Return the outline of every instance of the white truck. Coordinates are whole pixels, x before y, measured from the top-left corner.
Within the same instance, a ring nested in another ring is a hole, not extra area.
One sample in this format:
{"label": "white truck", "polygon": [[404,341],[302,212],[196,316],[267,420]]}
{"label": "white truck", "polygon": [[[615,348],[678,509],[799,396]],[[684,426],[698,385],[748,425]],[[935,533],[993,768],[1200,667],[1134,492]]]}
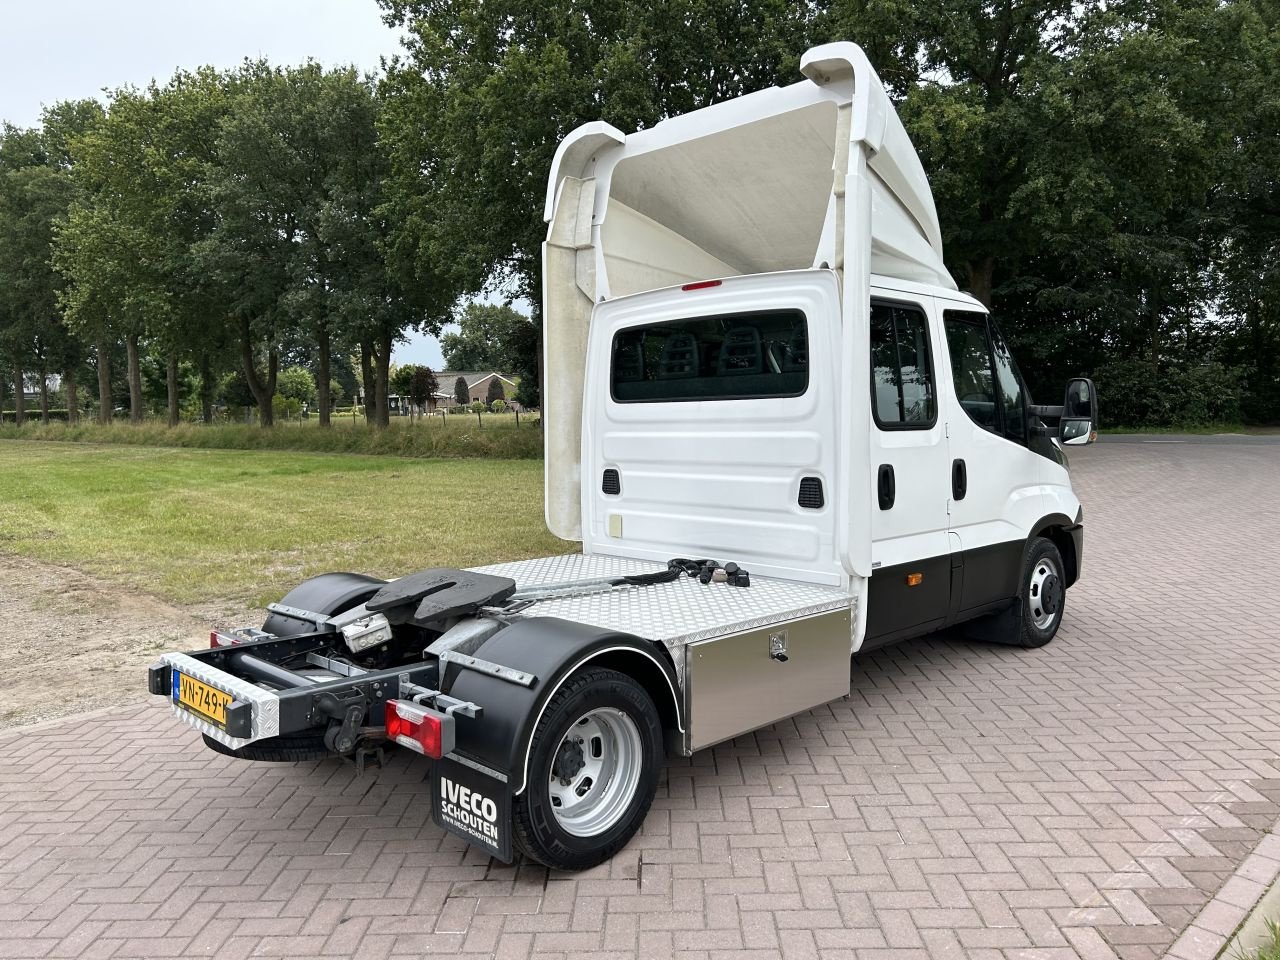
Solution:
{"label": "white truck", "polygon": [[553,868],[582,869],[611,856],[637,832],[655,795],[664,753],[687,755],[849,693],[852,654],[956,624],[983,639],[1035,648],[1054,638],[1082,559],[1082,515],[1060,446],[1093,440],[1097,404],[1089,380],[1071,381],[1062,407],[1034,407],[999,329],[980,303],[957,290],[943,263],[938,219],[923,168],[873,69],[857,45],[837,42],[804,53],[801,82],[724,102],[628,135],[600,121],[576,129],[558,148],[547,189],[544,259],[546,523],[557,536],[582,542],[581,553],[460,570],[435,568],[390,581],[342,572],[308,580],[270,608],[262,628],[213,633],[209,650],[168,654],[150,669],[149,686],[217,750],[247,759],[292,760],[337,753],[358,762],[394,743],[430,757],[435,822],[502,860],[521,852]]}

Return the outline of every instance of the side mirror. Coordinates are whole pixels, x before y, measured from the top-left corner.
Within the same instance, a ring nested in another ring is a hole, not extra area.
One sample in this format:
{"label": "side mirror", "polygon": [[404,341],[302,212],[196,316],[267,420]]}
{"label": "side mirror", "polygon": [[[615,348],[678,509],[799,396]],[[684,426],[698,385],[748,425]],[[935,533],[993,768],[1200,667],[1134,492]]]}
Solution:
{"label": "side mirror", "polygon": [[1095,442],[1097,435],[1097,401],[1095,388],[1091,380],[1084,378],[1078,378],[1068,381],[1059,428],[1059,439],[1065,445],[1083,445]]}

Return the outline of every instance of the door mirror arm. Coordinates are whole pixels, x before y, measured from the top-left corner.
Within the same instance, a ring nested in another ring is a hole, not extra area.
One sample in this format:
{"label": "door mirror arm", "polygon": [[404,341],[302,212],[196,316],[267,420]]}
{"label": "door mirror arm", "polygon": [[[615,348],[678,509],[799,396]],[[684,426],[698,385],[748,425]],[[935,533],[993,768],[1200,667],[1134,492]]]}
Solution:
{"label": "door mirror arm", "polygon": [[1043,420],[1057,422],[1062,418],[1064,411],[1064,406],[1030,404],[1028,408],[1029,414],[1033,417],[1038,417]]}

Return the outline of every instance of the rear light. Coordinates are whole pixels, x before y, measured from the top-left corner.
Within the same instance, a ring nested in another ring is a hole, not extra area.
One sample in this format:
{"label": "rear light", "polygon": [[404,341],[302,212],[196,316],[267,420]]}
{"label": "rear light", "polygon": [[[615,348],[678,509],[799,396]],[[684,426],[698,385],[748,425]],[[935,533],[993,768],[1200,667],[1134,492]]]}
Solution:
{"label": "rear light", "polygon": [[682,291],[692,291],[721,286],[722,280],[707,280],[689,283],[682,286]]}
{"label": "rear light", "polygon": [[214,649],[222,647],[235,646],[241,643],[240,638],[230,635],[221,633],[215,630],[210,632],[210,648]]}
{"label": "rear light", "polygon": [[432,758],[439,759],[453,750],[455,742],[453,717],[407,701],[391,700],[385,706],[386,735],[389,740]]}

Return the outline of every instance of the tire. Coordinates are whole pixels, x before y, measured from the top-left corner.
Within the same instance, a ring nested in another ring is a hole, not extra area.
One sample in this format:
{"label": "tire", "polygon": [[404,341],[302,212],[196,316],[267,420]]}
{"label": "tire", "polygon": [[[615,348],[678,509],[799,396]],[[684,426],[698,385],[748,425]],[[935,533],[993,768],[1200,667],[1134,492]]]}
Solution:
{"label": "tire", "polygon": [[1065,608],[1066,591],[1065,569],[1060,552],[1054,542],[1042,537],[1036,537],[1029,540],[1024,551],[1019,590],[1021,619],[1017,645],[1027,648],[1042,647],[1053,639],[1061,624]]}
{"label": "tire", "polygon": [[526,856],[551,868],[580,871],[606,861],[625,845],[640,828],[654,797],[663,756],[663,734],[657,710],[647,691],[631,677],[613,670],[593,667],[573,675],[551,698],[533,734],[526,789],[513,800],[514,842]]}
{"label": "tire", "polygon": [[283,735],[254,742],[238,749],[232,749],[207,735],[202,735],[206,746],[218,753],[239,759],[267,762],[299,762],[323,759],[335,755],[325,747],[323,731]]}

